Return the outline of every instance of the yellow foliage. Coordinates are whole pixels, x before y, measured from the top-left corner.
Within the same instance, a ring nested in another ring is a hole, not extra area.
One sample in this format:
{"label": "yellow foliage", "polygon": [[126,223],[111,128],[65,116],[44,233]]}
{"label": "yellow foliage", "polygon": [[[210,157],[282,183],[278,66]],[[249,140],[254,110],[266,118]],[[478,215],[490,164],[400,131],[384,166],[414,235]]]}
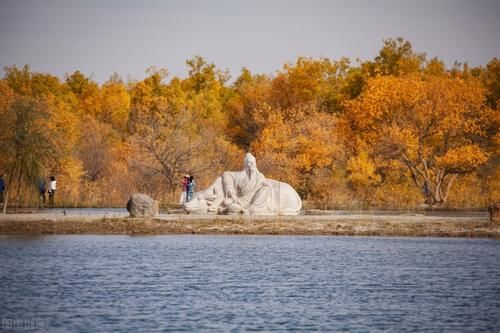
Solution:
{"label": "yellow foliage", "polygon": [[6,82],[0,80],[0,117],[2,124],[2,128],[0,131],[0,145],[2,148],[3,158],[0,159],[0,169],[4,170],[7,166],[7,159],[9,156],[5,151],[9,145],[14,139],[13,137],[14,135],[12,127],[15,121],[14,114],[10,112],[12,105],[14,101],[15,95],[12,89],[8,86]]}
{"label": "yellow foliage", "polygon": [[100,120],[110,124],[115,128],[121,131],[124,131],[127,123],[131,100],[130,96],[126,90],[125,86],[120,83],[111,83],[102,87],[101,92],[101,109],[98,118]]}
{"label": "yellow foliage", "polygon": [[67,157],[60,160],[58,164],[53,166],[52,174],[56,175],[57,184],[56,199],[56,204],[66,206],[77,206],[80,202],[81,184],[81,180],[84,173],[83,167],[81,161],[72,157]]}
{"label": "yellow foliage", "polygon": [[350,182],[354,188],[361,188],[365,189],[371,186],[375,185],[380,182],[381,179],[379,175],[376,174],[376,168],[374,163],[369,157],[367,152],[361,151],[358,155],[350,158],[347,163],[348,178]]}
{"label": "yellow foliage", "polygon": [[386,180],[383,185],[373,188],[372,202],[378,206],[396,209],[406,208],[411,209],[423,203],[422,198],[418,195],[416,195],[414,185],[409,182],[396,182]]}
{"label": "yellow foliage", "polygon": [[49,95],[45,101],[47,110],[50,112],[50,118],[44,127],[48,131],[53,134],[50,135],[51,144],[59,150],[66,152],[72,150],[80,136],[80,129],[79,131],[80,119],[71,110],[70,106],[59,99],[57,99]]}
{"label": "yellow foliage", "polygon": [[251,148],[258,158],[260,168],[271,178],[279,179],[287,182],[298,188],[304,197],[314,192],[313,186],[315,174],[324,169],[332,169],[336,161],[343,159],[343,154],[337,141],[334,130],[335,126],[335,120],[334,116],[318,112],[305,111],[298,109],[289,110],[285,112],[274,109],[267,109],[265,119],[261,123],[262,128],[258,134],[258,138],[253,143]]}
{"label": "yellow foliage", "polygon": [[474,173],[460,176],[460,180],[450,191],[448,201],[448,205],[452,207],[472,208],[485,207],[490,203],[500,200],[500,169],[498,169],[492,174],[486,177],[479,177],[479,175]]}
{"label": "yellow foliage", "polygon": [[445,200],[451,185],[456,177],[447,175],[470,172],[487,162],[488,155],[483,148],[471,141],[484,132],[482,115],[485,108],[484,90],[476,80],[465,80],[442,76],[434,76],[407,75],[402,77],[380,76],[368,80],[365,91],[356,99],[346,103],[347,111],[342,123],[343,133],[346,137],[345,141],[352,140],[355,136],[359,141],[371,144],[371,153],[381,159],[399,161],[408,168],[416,185],[420,188],[425,181],[430,187],[433,202],[441,203]]}
{"label": "yellow foliage", "polygon": [[185,78],[174,77],[167,83],[168,70],[151,67],[145,80],[124,83],[116,76],[101,86],[77,70],[63,81],[49,74],[32,72],[29,67],[7,67],[0,83],[0,144],[3,154],[0,164],[0,173],[26,173],[10,188],[32,186],[32,179],[50,171],[58,178],[59,198],[69,205],[123,205],[131,192],[143,191],[163,200],[177,201],[179,188],[177,181],[180,174],[193,173],[202,189],[224,170],[240,170],[243,151],[252,151],[257,157],[260,169],[267,177],[291,183],[308,204],[320,202],[325,207],[344,207],[367,203],[385,206],[416,205],[425,201],[440,204],[447,198],[452,205],[473,206],[482,205],[491,200],[499,200],[498,165],[500,147],[499,60],[495,58],[485,67],[469,68],[466,64],[447,69],[440,59],[426,60],[424,55],[413,51],[409,42],[400,38],[386,40],[378,56],[355,67],[345,58],[335,61],[325,58],[300,57],[272,75],[252,74],[246,67],[232,85],[227,83],[230,76],[199,56],[187,61],[189,75]]}
{"label": "yellow foliage", "polygon": [[337,62],[331,60],[326,58],[316,59],[303,57],[299,57],[295,64],[285,64],[283,68],[272,82],[272,88],[270,101],[273,106],[284,109],[295,108],[300,108],[304,109],[309,108],[324,111],[334,112],[337,105],[337,99],[341,98],[339,94],[342,87],[341,80],[349,64],[349,59],[343,58]]}
{"label": "yellow foliage", "polygon": [[444,156],[436,157],[436,162],[439,167],[448,171],[448,172],[461,173],[469,172],[473,170],[479,166],[485,164],[488,159],[488,156],[478,145],[472,144],[450,149],[446,152]]}

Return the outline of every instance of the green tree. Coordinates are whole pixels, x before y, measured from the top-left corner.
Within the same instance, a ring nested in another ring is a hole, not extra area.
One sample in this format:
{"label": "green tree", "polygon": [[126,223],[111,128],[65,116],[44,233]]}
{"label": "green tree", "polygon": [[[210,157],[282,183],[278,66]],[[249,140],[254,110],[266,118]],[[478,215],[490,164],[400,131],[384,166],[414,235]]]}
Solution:
{"label": "green tree", "polygon": [[1,115],[3,120],[10,121],[3,124],[9,129],[9,134],[2,137],[2,145],[7,162],[8,174],[7,189],[5,197],[5,202],[3,210],[5,214],[11,188],[12,189],[15,182],[17,190],[16,199],[16,208],[17,208],[23,183],[26,185],[34,185],[37,179],[42,175],[49,160],[57,155],[57,147],[50,144],[51,140],[50,133],[47,129],[47,124],[50,118],[50,113],[46,110],[50,107],[45,100],[35,98],[28,96],[17,96],[6,111],[8,114]]}
{"label": "green tree", "polygon": [[384,44],[378,55],[375,59],[373,68],[372,69],[373,73],[379,73],[385,75],[401,75],[420,72],[425,62],[426,57],[424,53],[415,53],[410,42],[400,37],[393,39],[391,38],[383,41]]}
{"label": "green tree", "polygon": [[488,104],[491,108],[495,110],[500,102],[500,59],[494,57],[486,66],[486,70],[484,71],[483,80],[485,86],[487,90],[487,100]]}

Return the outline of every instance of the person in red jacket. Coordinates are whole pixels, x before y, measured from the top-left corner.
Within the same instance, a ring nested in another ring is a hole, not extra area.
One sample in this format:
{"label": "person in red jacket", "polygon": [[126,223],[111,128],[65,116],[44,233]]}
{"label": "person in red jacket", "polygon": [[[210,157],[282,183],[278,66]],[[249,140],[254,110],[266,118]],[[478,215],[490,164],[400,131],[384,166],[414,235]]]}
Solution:
{"label": "person in red jacket", "polygon": [[179,204],[181,204],[181,205],[185,203],[187,198],[188,185],[189,181],[189,175],[185,175],[180,182],[182,187],[182,190],[180,199]]}

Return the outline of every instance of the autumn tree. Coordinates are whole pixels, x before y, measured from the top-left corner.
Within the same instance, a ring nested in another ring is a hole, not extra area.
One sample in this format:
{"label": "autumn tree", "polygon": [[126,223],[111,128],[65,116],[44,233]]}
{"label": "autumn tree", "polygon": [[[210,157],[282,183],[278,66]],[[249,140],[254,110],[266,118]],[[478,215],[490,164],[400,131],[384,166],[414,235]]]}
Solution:
{"label": "autumn tree", "polygon": [[486,69],[483,75],[483,80],[485,87],[487,91],[487,101],[489,106],[493,109],[497,109],[500,102],[500,59],[494,58],[486,65]]}
{"label": "autumn tree", "polygon": [[113,127],[118,133],[123,134],[125,133],[127,123],[129,115],[130,105],[130,96],[125,85],[121,82],[108,81],[100,88],[100,104],[101,108],[96,116],[97,119]]}
{"label": "autumn tree", "polygon": [[428,76],[443,76],[447,75],[446,67],[443,61],[437,58],[433,58],[428,61],[426,61],[425,66],[423,70],[423,73]]}
{"label": "autumn tree", "polygon": [[177,189],[177,181],[182,173],[188,173],[193,174],[207,171],[212,165],[211,161],[201,158],[205,156],[210,156],[208,149],[214,144],[214,133],[203,129],[197,128],[189,111],[184,111],[177,114],[170,114],[166,112],[158,113],[144,119],[137,126],[136,132],[130,137],[129,141],[132,146],[131,167],[141,173],[144,178],[153,181],[143,186],[153,186],[148,188],[149,192],[159,194],[173,191]]}
{"label": "autumn tree", "polygon": [[400,37],[396,38],[390,38],[383,41],[383,46],[375,59],[371,64],[371,68],[372,74],[391,75],[398,76],[416,73],[422,70],[426,57],[424,53],[417,53],[414,51],[410,42]]}
{"label": "autumn tree", "polygon": [[131,100],[131,104],[128,121],[127,122],[127,128],[130,134],[134,134],[138,130],[137,126],[139,126],[146,118],[151,117],[160,112],[167,99],[166,95],[167,87],[163,81],[169,73],[163,69],[158,70],[151,67],[148,71],[150,75],[142,81],[136,83],[132,88],[130,92]]}
{"label": "autumn tree", "polygon": [[71,74],[72,75],[67,75],[66,82],[69,87],[74,94],[79,95],[83,95],[89,88],[92,84],[91,80],[78,70]]}
{"label": "autumn tree", "polygon": [[228,81],[229,77],[228,73],[217,68],[214,63],[208,63],[203,57],[197,56],[192,59],[186,61],[188,68],[188,77],[181,82],[181,87],[187,97],[186,106],[201,120],[206,120],[215,126],[222,127],[226,126],[226,118],[223,107],[227,97],[226,95],[228,90],[224,84]]}
{"label": "autumn tree", "polygon": [[244,149],[248,149],[261,131],[263,122],[258,120],[266,119],[268,110],[279,110],[287,118],[293,118],[294,111],[299,109],[303,112],[313,114],[317,111],[329,113],[337,113],[341,111],[343,99],[348,98],[346,78],[350,69],[349,60],[345,57],[336,62],[326,58],[315,59],[303,57],[299,57],[295,63],[289,63],[284,65],[274,78],[264,75],[253,75],[248,69],[244,68],[232,87],[232,94],[225,105],[228,118],[227,135],[237,144]]}
{"label": "autumn tree", "polygon": [[[167,72],[155,72],[143,81],[136,84],[132,91],[132,104],[128,126],[131,135],[128,140],[131,146],[132,154],[130,161],[132,168],[142,175],[142,179],[150,179],[150,185],[144,184],[149,192],[158,194],[174,192],[179,187],[177,181],[182,173],[199,174],[205,173],[211,169],[218,169],[217,165],[223,157],[218,155],[231,145],[223,137],[220,124],[225,121],[222,114],[221,85],[217,78],[216,72],[212,66],[207,64],[201,59],[197,59],[190,76],[183,81],[175,78],[168,84],[164,82]],[[218,148],[223,150],[216,155]]]}
{"label": "autumn tree", "polygon": [[360,197],[362,202],[368,201],[369,197],[368,190],[373,190],[373,186],[377,185],[381,180],[381,176],[376,173],[376,164],[370,157],[367,151],[361,148],[357,155],[352,156],[347,162],[346,168],[347,172],[347,177],[349,184],[356,195]]}
{"label": "autumn tree", "polygon": [[96,181],[105,175],[113,157],[112,150],[119,145],[120,140],[118,135],[109,124],[100,122],[91,117],[87,117],[84,121],[85,125],[82,130],[82,134],[78,148],[78,156],[82,162],[87,176],[90,181]]}
{"label": "autumn tree", "polygon": [[477,139],[482,135],[481,113],[485,112],[484,90],[477,81],[467,81],[444,77],[430,77],[410,76],[398,77],[384,76],[369,80],[367,87],[358,99],[348,103],[349,110],[344,118],[352,132],[358,139],[372,147],[371,155],[388,160],[396,160],[407,167],[415,184],[422,192],[429,204],[441,204],[446,201],[451,187],[458,175],[470,173],[488,161],[488,155]]}
{"label": "autumn tree", "polygon": [[332,207],[345,207],[351,203],[415,206],[422,192],[427,203],[464,205],[463,192],[474,197],[469,206],[498,199],[499,159],[500,143],[499,60],[495,57],[486,65],[472,68],[466,63],[456,63],[448,69],[440,58],[427,59],[424,53],[416,52],[409,41],[400,38],[386,39],[374,60],[359,60],[300,57],[271,74],[252,73],[245,67],[231,84],[228,73],[198,55],[186,61],[187,77],[169,77],[166,69],[150,67],[144,80],[124,82],[116,73],[102,85],[80,71],[67,74],[63,80],[50,74],[32,71],[29,66],[7,67],[0,83],[0,144],[3,154],[0,160],[0,171],[5,174],[10,198],[21,204],[33,202],[35,177],[51,174],[58,176],[59,196],[72,205],[120,205],[133,191],[144,191],[166,200],[177,197],[178,179],[184,173],[195,173],[201,189],[223,170],[240,169],[243,151],[251,151],[257,156],[260,168],[268,177],[290,182],[307,202]]}
{"label": "autumn tree", "polygon": [[338,112],[341,107],[342,96],[341,92],[344,84],[345,77],[349,68],[349,59],[343,58],[338,61],[333,61],[327,58],[315,59],[311,58],[299,57],[294,64],[285,64],[272,81],[272,89],[270,101],[271,106],[284,110],[295,107],[304,109],[309,108],[316,110],[333,113]]}
{"label": "autumn tree", "polygon": [[233,94],[230,96],[224,106],[227,119],[226,132],[227,136],[237,145],[243,149],[248,150],[252,142],[256,139],[258,131],[260,130],[260,123],[258,122],[259,114],[269,106],[269,100],[271,92],[271,80],[265,75],[253,75],[248,69],[244,68],[232,87]]}
{"label": "autumn tree", "polygon": [[98,116],[102,109],[102,104],[99,85],[78,70],[70,75],[66,74],[65,84],[72,94],[67,98],[71,99],[72,111],[82,117],[89,115],[96,117]]}
{"label": "autumn tree", "polygon": [[494,58],[486,65],[485,69],[481,67],[473,69],[472,71],[478,70],[477,78],[478,76],[485,87],[487,104],[489,107],[482,115],[486,140],[488,141],[488,145],[494,158],[494,160],[499,158],[498,153],[500,150],[500,133],[498,130],[500,127],[500,59]]}
{"label": "autumn tree", "polygon": [[[36,98],[29,96],[16,96],[14,100],[6,112],[11,113],[4,116],[7,135],[2,136],[5,142],[2,142],[4,157],[8,162],[8,184],[10,189],[15,182],[17,183],[16,206],[17,207],[23,183],[29,187],[35,184],[37,179],[42,175],[47,166],[51,163],[51,159],[55,159],[61,156],[57,143],[59,134],[50,132],[51,122],[50,101],[42,98]],[[4,213],[6,208],[9,195],[9,190],[7,190],[4,208]],[[11,119],[11,123],[6,121]]]}
{"label": "autumn tree", "polygon": [[[5,74],[2,92],[7,103],[3,104],[1,117],[4,128],[2,139],[4,158],[7,162],[8,185],[11,190],[15,184],[17,189],[16,198],[16,207],[19,203],[19,199],[24,185],[29,189],[35,186],[37,178],[41,177],[46,170],[50,170],[56,161],[65,156],[76,142],[75,119],[67,105],[61,97],[64,90],[58,79],[50,75],[33,72],[26,66],[20,69],[14,66],[5,68]],[[7,201],[3,207],[6,211]]]}
{"label": "autumn tree", "polygon": [[288,110],[284,112],[278,109],[270,109],[260,114],[265,115],[265,120],[261,120],[262,126],[257,138],[252,145],[251,149],[259,159],[259,166],[269,177],[281,180],[289,183],[296,188],[303,199],[327,196],[330,191],[331,179],[337,161],[342,160],[343,154],[337,141],[335,130],[335,117],[329,114],[317,111],[311,112],[311,110],[304,111],[299,109]]}
{"label": "autumn tree", "polygon": [[419,73],[423,71],[428,73],[441,74],[446,70],[443,62],[436,58],[427,61],[425,53],[419,53],[414,51],[411,43],[403,38],[400,37],[396,38],[391,38],[383,40],[383,45],[375,59],[360,62],[359,66],[350,66],[345,75],[345,81],[342,87],[341,92],[345,99],[352,99],[358,97],[364,89],[368,80],[373,77],[386,75],[393,76],[398,76]]}
{"label": "autumn tree", "polygon": [[[12,183],[12,179],[14,174],[14,169],[15,149],[14,144],[15,132],[11,126],[16,123],[15,112],[12,112],[15,96],[13,91],[3,79],[0,83],[0,119],[2,120],[3,128],[0,132],[0,145],[2,148],[3,157],[0,161],[0,166],[1,170],[10,170],[9,175],[10,180],[7,180],[7,186],[6,190],[10,192],[10,187]],[[7,201],[7,197],[4,201],[4,206],[2,207],[3,213],[6,213]]]}

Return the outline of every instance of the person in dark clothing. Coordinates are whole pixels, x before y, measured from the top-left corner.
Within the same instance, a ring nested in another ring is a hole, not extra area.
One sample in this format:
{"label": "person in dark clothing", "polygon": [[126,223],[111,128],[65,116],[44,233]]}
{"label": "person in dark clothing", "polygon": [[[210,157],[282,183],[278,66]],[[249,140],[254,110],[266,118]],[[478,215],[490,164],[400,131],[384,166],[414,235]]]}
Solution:
{"label": "person in dark clothing", "polygon": [[44,207],[46,203],[46,191],[47,193],[46,183],[44,178],[40,178],[38,181],[39,199],[39,208],[44,208]]}
{"label": "person in dark clothing", "polygon": [[3,177],[5,175],[1,174],[0,177],[0,203],[4,203],[4,199],[5,183]]}
{"label": "person in dark clothing", "polygon": [[429,185],[427,181],[424,181],[424,183],[422,187],[422,191],[424,195],[424,196],[429,197],[431,195],[431,191]]}
{"label": "person in dark clothing", "polygon": [[428,204],[432,204],[432,195],[430,187],[427,181],[427,180],[423,182],[422,188],[422,192],[425,198],[425,203]]}

